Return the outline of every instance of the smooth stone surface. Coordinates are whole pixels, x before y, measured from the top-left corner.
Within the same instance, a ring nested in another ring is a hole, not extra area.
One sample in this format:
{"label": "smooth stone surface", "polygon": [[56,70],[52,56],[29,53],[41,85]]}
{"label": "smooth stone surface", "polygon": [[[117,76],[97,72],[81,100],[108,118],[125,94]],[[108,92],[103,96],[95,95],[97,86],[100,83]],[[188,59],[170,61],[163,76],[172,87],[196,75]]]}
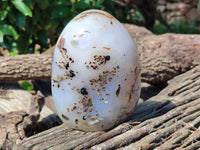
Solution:
{"label": "smooth stone surface", "polygon": [[136,46],[131,37],[121,23],[108,13],[98,10],[90,10],[83,12],[70,21],[63,30],[57,42],[55,49],[52,68],[52,94],[56,110],[59,116],[69,127],[88,131],[105,130],[111,128],[127,118],[134,110],[140,95],[140,69],[139,58]]}

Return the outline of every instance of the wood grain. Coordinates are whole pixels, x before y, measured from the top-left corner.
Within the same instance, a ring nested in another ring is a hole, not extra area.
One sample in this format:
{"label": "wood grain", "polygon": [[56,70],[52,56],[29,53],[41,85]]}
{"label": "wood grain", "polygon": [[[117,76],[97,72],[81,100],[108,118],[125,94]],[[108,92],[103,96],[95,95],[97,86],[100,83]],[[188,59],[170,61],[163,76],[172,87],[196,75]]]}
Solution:
{"label": "wood grain", "polygon": [[183,149],[194,150],[200,148],[200,109],[200,66],[199,66],[183,74],[176,77],[168,82],[169,85],[165,88],[157,95],[142,103],[137,106],[136,110],[130,118],[128,122],[122,124],[109,131],[87,132],[69,129],[64,124],[46,131],[42,132],[24,140],[14,147],[17,149],[86,149],[102,149],[100,150],[119,149],[136,150],[140,149],[144,150],[151,149]]}

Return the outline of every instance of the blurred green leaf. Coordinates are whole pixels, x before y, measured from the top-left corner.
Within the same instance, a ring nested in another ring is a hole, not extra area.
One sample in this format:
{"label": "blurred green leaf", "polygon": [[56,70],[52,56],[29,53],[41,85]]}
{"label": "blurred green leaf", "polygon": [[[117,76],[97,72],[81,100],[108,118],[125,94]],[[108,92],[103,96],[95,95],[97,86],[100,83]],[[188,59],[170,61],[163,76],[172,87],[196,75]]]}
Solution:
{"label": "blurred green leaf", "polygon": [[98,9],[99,7],[99,9],[103,7],[103,1],[105,0],[97,0],[94,4],[93,2],[93,6]]}
{"label": "blurred green leaf", "polygon": [[11,52],[10,51],[9,56],[15,56],[19,54],[18,52]]}
{"label": "blurred green leaf", "polygon": [[44,9],[48,8],[49,4],[49,1],[47,0],[37,0],[38,7],[42,9]]}
{"label": "blurred green leaf", "polygon": [[3,36],[6,35],[10,35],[11,36],[16,40],[18,37],[18,35],[15,29],[10,25],[5,24],[0,26],[0,31],[2,32]]}
{"label": "blurred green leaf", "polygon": [[20,35],[19,39],[17,40],[18,42],[17,48],[18,48],[20,54],[24,54],[28,53],[29,42],[30,34],[26,32],[24,32],[24,33]]}
{"label": "blurred green leaf", "polygon": [[38,23],[40,21],[41,17],[41,13],[37,11],[36,11],[33,17],[33,21],[32,19],[33,25],[34,25]]}
{"label": "blurred green leaf", "polygon": [[154,25],[153,29],[153,33],[159,35],[159,34],[163,34],[168,32],[168,30],[164,25],[160,24],[155,24],[157,25]]}
{"label": "blurred green leaf", "polygon": [[12,0],[12,3],[16,8],[17,9],[23,14],[26,16],[32,17],[32,13],[29,7],[23,2],[19,0]]}
{"label": "blurred green leaf", "polygon": [[132,21],[139,23],[140,22],[145,22],[145,21],[142,14],[138,11],[136,11],[135,10],[134,15],[131,16]]}
{"label": "blurred green leaf", "polygon": [[187,21],[183,21],[183,22],[176,24],[178,23],[174,23],[170,24],[171,27],[173,32],[176,33],[192,34],[194,34],[199,33],[199,29],[198,28],[195,24],[189,23]]}
{"label": "blurred green leaf", "polygon": [[20,15],[19,13],[16,18],[16,22],[17,28],[18,26],[21,30],[23,28],[26,17],[25,15],[24,17],[24,15],[20,13]]}
{"label": "blurred green leaf", "polygon": [[56,6],[58,7],[54,7],[56,8],[52,10],[51,15],[51,19],[59,18],[68,16],[70,12],[69,8],[67,8],[64,6]]}
{"label": "blurred green leaf", "polygon": [[8,15],[7,16],[10,24],[15,24],[16,22],[16,16],[15,15],[17,14],[12,13],[8,13]]}
{"label": "blurred green leaf", "polygon": [[9,11],[9,5],[6,10],[2,10],[2,12],[0,14],[0,19],[3,20],[5,19]]}
{"label": "blurred green leaf", "polygon": [[1,30],[0,32],[0,43],[4,42],[3,41],[3,34]]}
{"label": "blurred green leaf", "polygon": [[28,81],[25,81],[21,82],[20,86],[25,89],[25,90],[30,91],[34,89],[33,85],[31,85]]}
{"label": "blurred green leaf", "polygon": [[28,7],[29,7],[32,11],[34,7],[33,3],[34,5],[35,0],[24,0],[24,1]]}
{"label": "blurred green leaf", "polygon": [[45,30],[40,30],[42,31],[37,32],[36,36],[37,38],[38,44],[42,45],[41,46],[41,47],[46,48],[48,48],[48,39],[47,34]]}
{"label": "blurred green leaf", "polygon": [[79,0],[81,1],[77,1],[73,4],[75,4],[75,8],[78,9],[82,9],[82,10],[91,8],[92,5],[90,4],[92,4],[90,0]]}

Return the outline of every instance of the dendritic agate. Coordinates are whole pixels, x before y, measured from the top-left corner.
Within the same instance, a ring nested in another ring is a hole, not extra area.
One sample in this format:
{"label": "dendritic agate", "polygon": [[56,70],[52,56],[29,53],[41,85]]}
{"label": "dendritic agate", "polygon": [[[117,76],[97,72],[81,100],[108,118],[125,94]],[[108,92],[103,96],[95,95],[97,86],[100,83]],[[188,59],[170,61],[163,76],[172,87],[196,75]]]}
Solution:
{"label": "dendritic agate", "polygon": [[138,51],[131,37],[121,23],[111,15],[106,12],[98,10],[89,10],[81,13],[70,21],[63,30],[57,42],[54,54],[52,68],[52,93],[55,107],[58,114],[62,121],[72,128],[88,131],[106,130],[111,128],[123,121],[132,114],[139,98],[140,94],[140,67]]}

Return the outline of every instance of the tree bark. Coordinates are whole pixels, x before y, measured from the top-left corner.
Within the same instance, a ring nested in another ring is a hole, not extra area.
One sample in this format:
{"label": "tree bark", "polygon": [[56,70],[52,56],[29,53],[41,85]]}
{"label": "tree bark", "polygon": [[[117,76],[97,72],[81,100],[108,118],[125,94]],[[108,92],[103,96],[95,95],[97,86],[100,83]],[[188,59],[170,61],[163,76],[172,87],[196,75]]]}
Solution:
{"label": "tree bark", "polygon": [[26,55],[21,55],[4,57],[0,57],[0,82],[14,81],[21,80],[26,80],[30,79],[34,80],[45,79],[49,80],[51,75],[51,71],[52,55],[46,55],[32,54],[28,54]]}
{"label": "tree bark", "polygon": [[53,127],[61,123],[60,119],[56,116],[57,115],[46,106],[44,106],[45,100],[46,100],[42,93],[39,90],[36,95],[31,95],[29,92],[22,89],[14,84],[8,84],[4,85],[0,84],[1,88],[0,89],[0,149],[7,150],[8,148],[8,150],[12,149],[12,148],[15,143],[18,143],[26,137],[32,136],[32,135],[43,131]]}
{"label": "tree bark", "polygon": [[64,124],[46,131],[40,133],[26,139],[17,145],[14,145],[16,149],[66,149],[74,149],[78,150],[83,149],[99,149],[103,150],[114,149],[119,149],[136,150],[140,149],[144,150],[151,149],[183,149],[194,150],[200,148],[200,107],[200,66],[199,66],[183,74],[176,77],[168,82],[169,85],[157,95],[142,103],[137,106],[136,110],[130,118],[128,122],[122,124],[109,131],[87,132],[69,129]]}
{"label": "tree bark", "polygon": [[13,145],[17,143],[23,139],[27,136],[29,136],[33,134],[32,132],[34,127],[39,119],[41,110],[44,105],[44,96],[39,92],[38,91],[37,95],[34,95],[31,100],[31,106],[28,112],[24,111],[16,111],[10,112],[6,114],[0,114],[0,131],[4,134],[0,134],[0,149],[6,149],[4,150],[11,149],[12,149]]}

